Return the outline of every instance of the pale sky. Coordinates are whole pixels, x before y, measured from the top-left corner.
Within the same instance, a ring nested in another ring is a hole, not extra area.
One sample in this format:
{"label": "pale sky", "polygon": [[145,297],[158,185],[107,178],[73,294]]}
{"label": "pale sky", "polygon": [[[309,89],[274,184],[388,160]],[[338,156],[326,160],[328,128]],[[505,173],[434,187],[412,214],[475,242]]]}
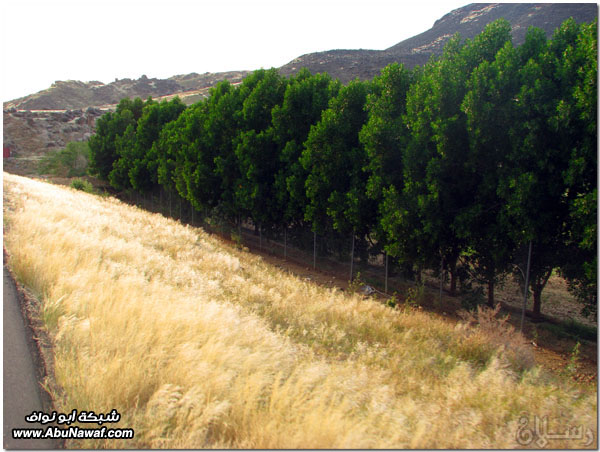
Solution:
{"label": "pale sky", "polygon": [[105,83],[124,78],[138,78],[144,74],[149,77],[166,78],[178,74],[248,70],[281,66],[302,54],[333,49],[384,49],[431,28],[435,21],[452,10],[467,5],[468,1],[331,0],[264,0],[258,1],[222,0],[2,0],[2,100],[7,101],[48,88],[56,80],[98,80]]}

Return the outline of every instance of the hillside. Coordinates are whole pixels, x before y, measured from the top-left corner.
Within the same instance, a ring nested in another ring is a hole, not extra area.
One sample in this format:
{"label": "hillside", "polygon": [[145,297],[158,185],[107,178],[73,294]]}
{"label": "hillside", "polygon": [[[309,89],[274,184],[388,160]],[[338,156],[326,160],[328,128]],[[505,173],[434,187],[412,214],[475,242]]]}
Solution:
{"label": "hillside", "polygon": [[[392,62],[399,62],[411,67],[424,64],[432,55],[440,54],[447,39],[458,32],[463,38],[471,38],[480,33],[487,24],[500,18],[505,18],[512,24],[513,42],[518,45],[522,43],[528,26],[535,26],[544,30],[548,37],[567,18],[572,17],[579,22],[589,22],[598,17],[598,5],[591,3],[495,3],[490,4],[470,4],[447,14],[435,22],[432,28],[418,35],[403,41],[385,50],[334,50],[307,54],[296,58],[280,68],[282,75],[292,75],[305,66],[313,73],[326,72],[345,83],[355,78],[369,79],[378,74],[381,69]],[[4,109],[37,110],[75,109],[116,104],[123,97],[157,98],[177,94],[190,104],[205,95],[208,89],[219,81],[227,79],[234,83],[241,81],[250,71],[235,71],[231,72],[178,75],[165,79],[148,78],[143,76],[136,80],[122,79],[106,84],[96,81],[87,82],[75,81],[58,81],[46,90],[4,103]]]}
{"label": "hillside", "polygon": [[589,22],[597,18],[598,9],[596,4],[554,3],[537,4],[529,3],[496,3],[488,4],[482,3],[468,5],[450,12],[435,22],[432,28],[418,35],[401,42],[385,50],[334,50],[309,54],[298,57],[280,68],[281,74],[290,75],[305,67],[312,72],[326,72],[345,83],[357,77],[364,80],[374,77],[384,67],[393,62],[400,62],[411,68],[417,65],[423,65],[433,55],[440,55],[444,45],[450,37],[457,33],[463,38],[472,38],[481,32],[487,24],[503,17],[512,24],[513,42],[516,46],[523,42],[528,27],[533,26],[543,29],[549,38],[566,18],[572,17],[578,22]]}
{"label": "hillside", "polygon": [[[74,448],[194,449],[213,448],[281,449],[292,448],[412,448],[504,448],[545,447],[531,430],[539,418],[546,415],[548,432],[580,427],[580,435],[549,437],[548,448],[595,448],[597,435],[596,391],[594,385],[574,385],[531,364],[531,345],[497,318],[480,316],[478,326],[453,322],[408,306],[393,310],[373,298],[320,286],[267,263],[260,257],[225,244],[202,230],[125,204],[113,198],[96,196],[4,173],[5,240],[9,265],[22,283],[41,297],[40,316],[53,344],[56,382],[61,390],[53,392],[57,412],[68,413],[83,406],[101,413],[116,409],[122,416],[115,428],[134,428],[133,440],[69,440],[67,446]],[[531,427],[522,426],[524,416]]]}
{"label": "hillside", "polygon": [[63,149],[70,141],[87,141],[94,131],[96,119],[106,113],[107,109],[89,107],[84,110],[48,111],[44,110],[34,111],[18,111],[14,108],[3,111],[3,124],[4,146],[10,149],[11,158],[4,158],[4,170],[15,174],[28,175],[37,173],[39,159],[49,151]]}
{"label": "hillside", "polygon": [[[87,139],[94,130],[95,119],[104,112],[113,108],[122,97],[132,97],[167,99],[177,95],[188,105],[206,97],[211,86],[225,79],[237,84],[247,75],[249,71],[176,75],[164,80],[143,76],[136,80],[122,79],[106,84],[100,82],[58,81],[46,90],[4,103],[4,144],[10,148],[11,159],[5,160],[5,169],[17,174],[35,174],[38,158],[49,151],[63,148],[68,141]],[[313,73],[326,72],[345,83],[354,78],[368,79],[378,74],[382,68],[393,62],[400,62],[410,67],[423,64],[433,55],[441,52],[447,39],[456,32],[465,38],[471,38],[483,30],[488,23],[502,17],[506,18],[512,25],[514,44],[521,44],[528,27],[533,25],[542,28],[548,36],[568,17],[573,17],[580,22],[591,21],[598,17],[596,4],[471,4],[453,11],[436,21],[431,29],[384,50],[333,50],[300,56],[280,68],[282,75],[292,75],[305,66]]]}
{"label": "hillside", "polygon": [[4,109],[33,110],[61,110],[86,108],[90,106],[108,106],[116,104],[124,97],[159,98],[171,95],[178,95],[184,99],[189,96],[196,95],[194,99],[198,100],[197,96],[201,91],[204,95],[210,87],[221,81],[226,79],[234,83],[241,81],[248,71],[236,71],[232,72],[178,75],[165,79],[149,78],[143,75],[138,80],[122,79],[107,84],[97,81],[86,82],[76,81],[57,81],[49,88],[40,92],[4,103]]}

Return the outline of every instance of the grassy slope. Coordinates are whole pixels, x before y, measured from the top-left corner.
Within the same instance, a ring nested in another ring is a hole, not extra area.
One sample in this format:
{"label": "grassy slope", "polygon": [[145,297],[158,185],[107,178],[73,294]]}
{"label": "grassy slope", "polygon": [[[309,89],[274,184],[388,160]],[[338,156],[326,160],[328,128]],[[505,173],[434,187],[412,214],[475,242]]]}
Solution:
{"label": "grassy slope", "polygon": [[[42,315],[55,344],[57,380],[66,393],[57,402],[59,411],[84,410],[108,412],[114,407],[123,415],[117,427],[134,427],[135,440],[70,443],[76,447],[191,448],[216,447],[271,448],[493,448],[520,447],[516,440],[520,416],[548,416],[550,432],[584,424],[596,434],[596,394],[591,390],[581,391],[530,368],[528,350],[498,324],[489,331],[450,324],[418,311],[390,309],[374,301],[318,287],[265,264],[260,258],[226,247],[203,232],[123,204],[111,198],[104,199],[4,173],[5,242],[13,270],[42,300]],[[582,447],[579,441],[555,440],[547,447],[569,448]]]}

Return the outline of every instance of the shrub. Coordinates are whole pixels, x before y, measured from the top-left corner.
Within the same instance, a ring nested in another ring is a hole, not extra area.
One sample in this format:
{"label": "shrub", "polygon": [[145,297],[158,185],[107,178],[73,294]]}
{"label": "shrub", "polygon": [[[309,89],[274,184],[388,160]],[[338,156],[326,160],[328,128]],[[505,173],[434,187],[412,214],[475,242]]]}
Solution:
{"label": "shrub", "polygon": [[569,362],[564,369],[565,373],[570,374],[575,374],[579,365],[580,361],[580,342],[577,342],[571,352]]}
{"label": "shrub", "polygon": [[49,174],[62,177],[80,177],[86,175],[89,162],[90,150],[87,142],[69,142],[65,148],[59,151],[50,152],[43,157],[40,162],[38,168],[39,174]]}
{"label": "shrub", "polygon": [[423,304],[425,300],[425,289],[423,284],[419,284],[415,286],[408,289],[407,294],[405,300],[405,304],[408,306],[415,307]]}
{"label": "shrub", "polygon": [[71,182],[70,186],[75,189],[83,191],[89,193],[94,193],[94,190],[92,184],[88,181],[81,179],[75,179]]}
{"label": "shrub", "polygon": [[356,293],[360,293],[365,284],[362,280],[361,278],[361,274],[359,271],[354,278],[350,281],[349,280],[348,288],[348,292],[352,294]]}
{"label": "shrub", "polygon": [[532,368],[534,364],[534,356],[524,336],[519,332],[508,322],[510,316],[497,317],[500,310],[500,303],[493,309],[482,306],[477,306],[476,312],[468,311],[460,311],[459,314],[469,326],[473,326],[487,337],[490,343],[499,347],[499,356],[518,370],[523,370]]}
{"label": "shrub", "polygon": [[397,294],[395,291],[390,298],[386,300],[386,305],[391,308],[396,308],[398,304]]}
{"label": "shrub", "polygon": [[230,235],[232,241],[237,249],[242,249],[243,247],[243,243],[241,234],[238,232],[234,232],[232,231]]}

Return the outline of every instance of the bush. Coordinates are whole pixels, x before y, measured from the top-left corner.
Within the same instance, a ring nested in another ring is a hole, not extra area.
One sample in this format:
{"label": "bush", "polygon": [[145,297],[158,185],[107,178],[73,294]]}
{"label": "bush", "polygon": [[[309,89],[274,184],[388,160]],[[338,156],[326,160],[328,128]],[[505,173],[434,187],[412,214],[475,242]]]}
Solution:
{"label": "bush", "polygon": [[356,293],[360,293],[365,285],[366,284],[362,281],[360,272],[358,272],[354,278],[350,281],[349,280],[348,288],[348,292],[352,294]]}
{"label": "bush", "polygon": [[406,308],[416,308],[422,305],[426,301],[425,286],[421,283],[409,288],[406,293],[404,304]]}
{"label": "bush", "polygon": [[94,193],[94,189],[91,183],[88,181],[81,179],[75,179],[71,182],[70,186],[75,189],[83,191],[89,193]]}
{"label": "bush", "polygon": [[390,298],[386,300],[386,305],[391,308],[394,309],[398,306],[398,301],[397,294],[395,291]]}
{"label": "bush", "polygon": [[519,371],[532,368],[534,364],[534,356],[525,337],[512,326],[508,321],[509,315],[498,317],[500,309],[500,303],[493,310],[487,307],[477,306],[476,312],[464,311],[458,312],[468,326],[472,326],[487,337],[488,341],[499,349],[499,357],[506,362]]}
{"label": "bush", "polygon": [[81,177],[87,174],[90,152],[88,142],[71,142],[67,144],[66,148],[59,151],[50,152],[43,157],[39,163],[38,170],[38,174],[48,174],[63,177]]}

